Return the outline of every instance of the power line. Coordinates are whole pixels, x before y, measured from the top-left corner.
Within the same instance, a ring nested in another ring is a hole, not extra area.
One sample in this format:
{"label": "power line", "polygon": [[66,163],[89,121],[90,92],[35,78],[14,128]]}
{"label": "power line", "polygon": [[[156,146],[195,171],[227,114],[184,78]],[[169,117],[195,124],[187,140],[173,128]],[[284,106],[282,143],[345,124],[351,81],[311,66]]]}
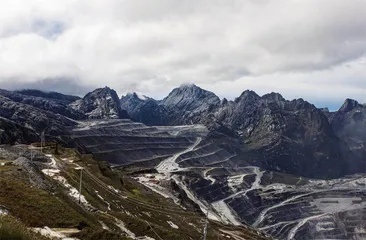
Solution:
{"label": "power line", "polygon": [[43,154],[43,145],[45,145],[45,130],[43,130],[41,134],[41,151]]}
{"label": "power line", "polygon": [[203,231],[203,240],[206,240],[207,236],[207,230],[209,221],[208,220],[209,209],[207,209],[206,217],[205,224]]}
{"label": "power line", "polygon": [[155,231],[152,227],[149,222],[145,220],[145,221],[150,227],[156,236],[161,240],[163,240]]}
{"label": "power line", "polygon": [[82,178],[83,168],[82,167],[78,168],[80,169],[80,175],[79,190],[79,204],[81,204],[81,198],[82,184]]}

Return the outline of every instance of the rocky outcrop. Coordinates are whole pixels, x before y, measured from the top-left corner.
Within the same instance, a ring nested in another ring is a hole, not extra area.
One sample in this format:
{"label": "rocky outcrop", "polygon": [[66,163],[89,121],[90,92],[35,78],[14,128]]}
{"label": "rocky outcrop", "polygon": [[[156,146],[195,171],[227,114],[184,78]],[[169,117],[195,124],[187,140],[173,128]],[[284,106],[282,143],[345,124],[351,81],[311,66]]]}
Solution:
{"label": "rocky outcrop", "polygon": [[[75,110],[68,105],[75,99],[79,99],[78,97],[68,96],[62,94],[50,92],[51,93],[45,93],[40,91],[34,90],[25,90],[17,92],[14,92],[0,89],[0,95],[10,99],[15,102],[30,105],[37,108],[45,110],[68,117],[74,119],[85,119],[85,115],[82,112]],[[20,94],[25,93],[27,94]]]}
{"label": "rocky outcrop", "polygon": [[40,134],[43,130],[47,134],[53,135],[55,136],[65,134],[68,127],[75,126],[76,122],[64,116],[29,105],[13,101],[10,99],[0,95],[0,116],[11,121],[11,122],[22,126],[26,129],[30,129]]}
{"label": "rocky outcrop", "polygon": [[51,100],[65,104],[68,104],[77,100],[81,98],[80,97],[71,95],[67,95],[56,92],[46,92],[34,89],[25,89],[16,91],[15,92],[20,93],[20,94],[29,96],[38,97]]}
{"label": "rocky outcrop", "polygon": [[142,122],[148,125],[167,125],[167,111],[164,106],[159,105],[157,101],[153,99],[139,94],[134,92],[135,93],[130,93],[125,96],[122,96],[120,103],[122,109],[127,111],[132,119],[138,122]]}
{"label": "rocky outcrop", "polygon": [[85,97],[74,102],[69,105],[75,110],[83,113],[89,119],[110,119],[129,118],[129,117],[126,111],[121,109],[118,97],[115,91],[107,87],[97,89],[92,92],[88,93]]}
{"label": "rocky outcrop", "polygon": [[[221,100],[213,93],[202,89],[194,85],[184,85],[175,89],[165,98],[161,102],[155,101],[153,109],[162,106],[166,109],[164,121],[170,125],[191,124],[204,124],[212,131],[217,131],[231,137],[237,137],[242,143],[241,150],[247,154],[247,158],[251,158],[264,168],[272,170],[312,177],[330,178],[353,172],[359,165],[358,161],[352,162],[351,167],[347,160],[352,155],[347,145],[336,136],[324,113],[313,105],[301,99],[291,101],[285,100],[279,93],[272,93],[261,96],[250,90],[245,91],[233,101]],[[128,113],[138,118],[138,115],[143,114],[143,109],[139,107],[139,113],[135,112],[133,108],[128,108]],[[137,105],[125,98],[123,106]],[[334,168],[329,168],[330,163]]]}
{"label": "rocky outcrop", "polygon": [[357,102],[357,101],[351,99],[347,99],[338,111],[329,113],[327,115],[330,123],[336,135],[340,138],[346,141],[351,150],[356,153],[358,157],[354,161],[358,159],[365,163],[366,159],[366,106]]}
{"label": "rocky outcrop", "polygon": [[39,141],[39,137],[37,136],[36,132],[31,129],[25,127],[15,123],[13,121],[0,117],[0,144],[14,144],[18,143],[27,144],[34,142]]}
{"label": "rocky outcrop", "polygon": [[170,125],[180,125],[197,123],[202,121],[201,119],[203,115],[207,115],[208,118],[214,109],[220,103],[220,99],[213,93],[202,89],[195,85],[191,84],[192,85],[183,85],[178,88],[173,89],[173,91],[165,98],[159,104],[163,106],[169,111],[168,121]]}

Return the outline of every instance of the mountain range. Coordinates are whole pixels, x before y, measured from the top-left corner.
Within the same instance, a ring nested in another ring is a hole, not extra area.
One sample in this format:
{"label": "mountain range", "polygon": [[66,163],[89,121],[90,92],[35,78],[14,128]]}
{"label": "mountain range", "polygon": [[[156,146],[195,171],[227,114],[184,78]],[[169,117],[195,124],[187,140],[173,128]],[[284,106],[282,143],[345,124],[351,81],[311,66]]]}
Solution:
{"label": "mountain range", "polygon": [[[232,101],[221,99],[213,93],[194,85],[186,84],[174,89],[165,99],[158,100],[136,93],[130,93],[119,99],[115,91],[107,87],[97,89],[81,98],[53,92],[46,93],[36,90],[0,91],[0,144],[32,143],[40,140],[41,133],[45,132],[46,138],[77,149],[81,154],[91,154],[98,160],[107,162],[115,171],[127,172],[141,184],[181,204],[187,209],[196,208],[209,213],[210,219],[233,225],[250,225],[279,239],[342,239],[362,236],[364,227],[363,213],[366,202],[363,182],[365,178],[357,173],[365,173],[366,106],[348,98],[338,111],[330,112],[326,109],[319,109],[303,99],[287,100],[277,93],[271,93],[261,96],[248,89]],[[159,179],[153,184],[147,178]]]}

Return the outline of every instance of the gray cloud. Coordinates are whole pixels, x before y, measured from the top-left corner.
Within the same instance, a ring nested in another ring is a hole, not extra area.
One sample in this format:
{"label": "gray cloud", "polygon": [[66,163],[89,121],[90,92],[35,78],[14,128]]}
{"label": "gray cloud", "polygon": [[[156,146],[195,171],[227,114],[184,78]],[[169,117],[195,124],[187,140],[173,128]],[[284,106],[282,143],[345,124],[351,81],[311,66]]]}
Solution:
{"label": "gray cloud", "polygon": [[303,97],[315,102],[339,103],[346,97],[352,97],[364,102],[366,94],[365,78],[366,40],[366,2],[362,0],[345,1],[341,0],[286,0],[282,1],[268,0],[200,0],[196,1],[160,0],[94,0],[41,1],[14,0],[5,2],[0,10],[0,85],[5,88],[19,88],[31,86],[72,93],[76,88],[78,93],[97,87],[108,85],[122,94],[128,91],[137,91],[159,98],[183,82],[194,82],[230,99],[248,87],[260,92],[281,91],[287,98]]}

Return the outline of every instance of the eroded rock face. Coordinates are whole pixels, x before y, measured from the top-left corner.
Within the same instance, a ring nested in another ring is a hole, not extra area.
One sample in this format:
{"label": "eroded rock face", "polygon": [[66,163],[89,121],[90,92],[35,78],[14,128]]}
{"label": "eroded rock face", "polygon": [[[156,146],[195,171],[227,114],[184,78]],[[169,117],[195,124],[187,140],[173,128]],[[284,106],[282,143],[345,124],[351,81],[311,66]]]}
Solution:
{"label": "eroded rock face", "polygon": [[74,102],[69,105],[75,110],[83,113],[89,119],[108,119],[129,118],[127,112],[121,109],[118,97],[115,91],[107,87],[97,89],[92,92],[88,93],[85,97]]}
{"label": "eroded rock face", "polygon": [[364,148],[364,144],[366,140],[366,105],[360,104],[355,100],[347,99],[340,109],[336,112],[330,113],[329,116],[329,120],[335,132],[340,138],[345,139],[352,149],[360,149]]}
{"label": "eroded rock face", "polygon": [[47,134],[56,136],[61,134],[65,134],[67,128],[71,127],[76,125],[76,122],[68,118],[58,114],[35,107],[31,105],[26,104],[13,101],[10,99],[0,95],[0,116],[3,118],[10,120],[10,121],[23,127],[25,127],[24,130],[29,129],[40,134],[43,130]]}
{"label": "eroded rock face", "polygon": [[362,170],[366,159],[366,106],[357,102],[357,101],[351,99],[347,99],[339,110],[335,112],[330,112],[326,114],[333,129],[336,135],[347,143],[349,147],[356,156],[353,160],[353,162],[359,162]]}
{"label": "eroded rock face", "polygon": [[37,136],[36,132],[31,129],[25,127],[21,125],[17,124],[10,120],[0,117],[0,144],[4,144],[29,143],[27,144],[34,142],[39,141],[39,137]]}
{"label": "eroded rock face", "polygon": [[77,100],[81,98],[80,97],[71,95],[67,95],[56,92],[46,92],[34,89],[26,89],[22,90],[14,91],[21,94],[29,96],[38,97],[51,100],[65,104],[68,104]]}
{"label": "eroded rock face", "polygon": [[120,103],[122,109],[127,111],[132,119],[138,122],[142,122],[148,125],[167,125],[167,111],[164,106],[159,105],[158,102],[151,98],[135,93],[130,93],[120,99]]}
{"label": "eroded rock face", "polygon": [[[336,136],[324,113],[311,104],[301,99],[290,101],[285,100],[280,94],[276,93],[267,94],[261,97],[252,91],[245,91],[233,101],[221,100],[211,92],[202,89],[194,85],[185,85],[175,89],[162,101],[157,101],[145,111],[149,112],[163,106],[165,110],[162,121],[170,125],[191,124],[205,124],[210,130],[221,132],[228,136],[239,138],[242,142],[242,149],[261,166],[267,169],[313,177],[329,178],[340,176],[354,171],[359,165],[359,161],[354,161],[350,167],[347,157],[351,156],[348,146]],[[144,113],[145,109],[141,107],[144,103],[133,101],[125,98],[123,106],[131,106],[126,110],[137,118]],[[328,168],[329,164],[333,166],[332,170]],[[141,122],[145,120],[140,117]]]}
{"label": "eroded rock face", "polygon": [[81,112],[76,110],[67,105],[73,101],[79,99],[78,97],[70,96],[65,95],[57,93],[45,93],[40,91],[34,90],[25,90],[17,92],[14,92],[0,89],[0,95],[10,99],[15,102],[30,105],[34,107],[48,111],[68,117],[74,119],[85,119],[85,115]]}

